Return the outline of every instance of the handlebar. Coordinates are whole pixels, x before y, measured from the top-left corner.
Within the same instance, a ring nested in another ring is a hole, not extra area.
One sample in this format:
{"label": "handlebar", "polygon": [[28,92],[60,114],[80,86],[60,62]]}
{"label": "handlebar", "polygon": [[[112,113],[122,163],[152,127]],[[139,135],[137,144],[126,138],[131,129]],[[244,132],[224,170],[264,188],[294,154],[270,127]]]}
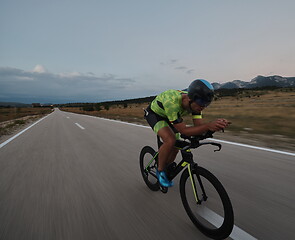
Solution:
{"label": "handlebar", "polygon": [[181,134],[181,136],[183,139],[187,139],[191,141],[194,140],[199,140],[197,141],[203,140],[207,138],[213,138],[214,131],[208,131],[200,135],[194,136],[187,136],[183,134]]}
{"label": "handlebar", "polygon": [[191,148],[197,148],[203,145],[213,145],[218,147],[218,149],[214,150],[214,152],[222,150],[221,149],[222,145],[218,143],[212,142],[204,142],[200,143],[199,141],[208,138],[212,138],[214,133],[213,131],[207,131],[201,135],[195,136],[188,136],[181,134],[181,138],[189,140],[190,142],[183,141],[179,141],[177,145],[183,149],[184,150]]}

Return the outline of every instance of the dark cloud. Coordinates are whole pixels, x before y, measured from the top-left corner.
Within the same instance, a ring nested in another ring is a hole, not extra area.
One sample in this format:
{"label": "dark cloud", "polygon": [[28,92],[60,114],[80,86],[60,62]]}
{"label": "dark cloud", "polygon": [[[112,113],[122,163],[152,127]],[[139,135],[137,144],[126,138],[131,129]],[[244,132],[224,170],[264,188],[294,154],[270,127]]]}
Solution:
{"label": "dark cloud", "polygon": [[177,67],[176,67],[173,69],[179,70],[183,70],[187,69],[187,67],[181,66]]}
{"label": "dark cloud", "polygon": [[39,67],[42,71],[25,71],[20,69],[4,67],[0,67],[0,101],[11,101],[14,99],[27,99],[26,102],[30,102],[33,99],[48,99],[55,103],[57,98],[59,102],[61,99],[68,100],[79,101],[79,99],[90,99],[87,101],[98,101],[101,99],[118,99],[123,96],[122,92],[130,87],[135,81],[130,78],[120,78],[113,74],[104,74],[101,76],[97,76],[90,72],[85,74],[76,72],[68,73],[56,74],[44,71]]}

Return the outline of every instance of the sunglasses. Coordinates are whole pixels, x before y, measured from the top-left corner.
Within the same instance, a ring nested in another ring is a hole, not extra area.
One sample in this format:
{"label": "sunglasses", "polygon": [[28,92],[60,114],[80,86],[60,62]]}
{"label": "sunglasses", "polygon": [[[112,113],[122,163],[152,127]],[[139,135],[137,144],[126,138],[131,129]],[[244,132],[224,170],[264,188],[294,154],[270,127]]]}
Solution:
{"label": "sunglasses", "polygon": [[201,107],[208,107],[210,105],[211,101],[209,102],[202,99],[195,99],[195,102]]}

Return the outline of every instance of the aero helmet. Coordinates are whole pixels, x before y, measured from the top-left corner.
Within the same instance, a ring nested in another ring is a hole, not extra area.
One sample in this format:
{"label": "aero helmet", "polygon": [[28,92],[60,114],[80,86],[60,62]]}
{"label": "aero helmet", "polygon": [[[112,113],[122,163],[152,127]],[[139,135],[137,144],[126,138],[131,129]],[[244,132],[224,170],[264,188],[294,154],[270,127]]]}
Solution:
{"label": "aero helmet", "polygon": [[189,85],[188,90],[188,96],[191,100],[195,102],[202,107],[206,107],[212,102],[214,95],[214,89],[212,85],[207,81],[202,79],[198,79],[196,80],[195,80]]}

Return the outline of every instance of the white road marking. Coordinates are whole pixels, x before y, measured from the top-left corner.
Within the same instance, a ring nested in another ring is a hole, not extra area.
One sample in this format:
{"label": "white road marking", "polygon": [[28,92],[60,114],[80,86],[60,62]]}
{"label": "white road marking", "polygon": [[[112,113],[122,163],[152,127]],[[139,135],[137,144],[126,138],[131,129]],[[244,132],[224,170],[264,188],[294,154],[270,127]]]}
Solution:
{"label": "white road marking", "polygon": [[86,129],[79,124],[79,123],[75,123],[77,126],[83,130]]}
{"label": "white road marking", "polygon": [[232,142],[216,139],[210,138],[207,139],[210,140],[219,142],[233,145],[249,148],[260,150],[271,152],[282,154],[293,156],[295,156],[295,153],[288,152],[282,151],[271,149],[260,147],[244,144]]}
{"label": "white road marking", "polygon": [[[223,222],[224,218],[220,216],[213,211],[207,208],[208,207],[201,206],[198,210],[198,214],[216,227],[220,227]],[[232,232],[230,235],[231,238],[235,240],[255,240],[256,238],[252,236],[238,227],[234,225],[234,227]]]}
{"label": "white road marking", "polygon": [[[223,218],[211,210],[207,208],[204,207],[203,211],[199,214],[215,226],[220,226],[220,221],[221,223]],[[230,236],[232,239],[237,240],[243,240],[246,239],[253,240],[257,239],[253,237],[246,232],[234,225],[233,231]],[[6,141],[1,144],[0,143],[0,148],[4,147],[7,144],[26,131],[35,125],[49,116],[50,115],[47,115],[33,124],[27,128],[23,130]],[[219,140],[218,141],[230,144],[241,146],[251,147],[256,149],[263,150],[268,151],[266,150],[274,151],[277,153],[287,154],[286,153],[286,152],[271,150],[273,149],[266,149],[248,145],[235,143]],[[149,128],[151,127],[130,123],[124,122],[116,120],[112,120],[108,119],[86,115],[84,116],[90,117],[97,118],[109,121],[121,123],[140,127]],[[86,129],[77,123],[75,123],[77,126],[83,130]],[[215,141],[217,140],[215,139],[211,139]]]}
{"label": "white road marking", "polygon": [[49,116],[50,114],[40,119],[39,120],[28,127],[15,135],[4,142],[0,144],[0,148],[4,147],[4,146],[19,136],[23,133],[27,131],[29,129],[35,125]]}
{"label": "white road marking", "polygon": [[[281,154],[292,156],[295,156],[295,153],[283,151],[266,148],[260,147],[255,146],[251,145],[244,144],[233,142],[221,140],[217,139],[209,138],[207,139],[210,140],[215,141],[232,145],[244,147],[253,149],[265,151]],[[117,120],[109,119],[98,117],[86,115],[85,116],[89,117],[96,118],[108,121],[121,123],[124,124],[140,127],[146,128],[150,128],[151,127],[132,123],[130,123]]]}
{"label": "white road marking", "polygon": [[[223,219],[222,217],[213,211],[207,208],[204,208],[202,214],[199,214],[204,218],[215,226],[220,226]],[[271,152],[288,155],[295,156],[295,154],[293,153],[281,151],[270,149],[259,147],[243,144],[232,142],[215,139],[208,139],[211,140],[216,141],[228,144],[245,147],[260,150]],[[235,225],[234,224],[233,230],[230,236],[232,239],[237,240],[256,240],[256,238],[252,236],[240,228]],[[115,120],[98,117],[86,115],[85,116],[104,120],[134,126],[146,128],[150,128],[149,126],[145,126],[137,124],[124,122],[122,121]]]}
{"label": "white road marking", "polygon": [[70,117],[67,117],[67,119],[70,119]]}

